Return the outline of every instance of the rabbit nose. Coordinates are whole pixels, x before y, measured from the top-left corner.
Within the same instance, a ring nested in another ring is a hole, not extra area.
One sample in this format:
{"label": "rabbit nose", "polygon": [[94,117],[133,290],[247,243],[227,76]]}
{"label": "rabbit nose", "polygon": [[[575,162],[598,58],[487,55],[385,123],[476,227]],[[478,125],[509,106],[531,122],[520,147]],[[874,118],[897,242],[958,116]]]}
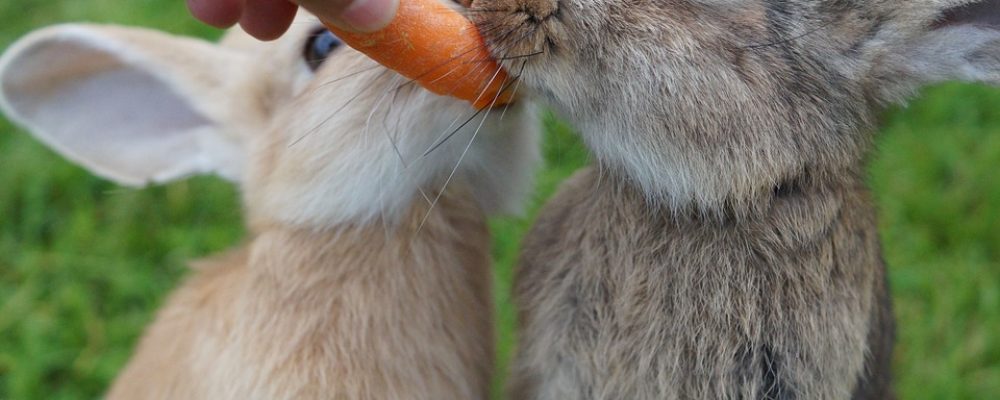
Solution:
{"label": "rabbit nose", "polygon": [[535,22],[541,22],[546,20],[558,11],[559,5],[559,0],[520,0],[519,2],[520,10],[526,14]]}

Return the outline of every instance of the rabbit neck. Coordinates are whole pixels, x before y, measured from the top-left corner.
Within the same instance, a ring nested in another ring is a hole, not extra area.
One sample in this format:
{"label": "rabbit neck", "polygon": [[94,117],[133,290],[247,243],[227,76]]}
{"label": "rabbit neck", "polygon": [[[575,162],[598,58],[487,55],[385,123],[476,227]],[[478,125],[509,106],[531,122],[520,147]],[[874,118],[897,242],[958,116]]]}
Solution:
{"label": "rabbit neck", "polygon": [[293,278],[312,273],[326,274],[365,274],[377,266],[392,269],[411,264],[430,265],[438,264],[443,265],[460,260],[468,261],[486,257],[489,240],[485,227],[485,216],[475,201],[461,188],[457,187],[444,192],[433,207],[423,197],[410,205],[405,217],[397,221],[375,221],[363,223],[346,223],[321,229],[306,224],[296,225],[274,220],[256,220],[250,225],[254,236],[251,246],[251,268],[259,273],[272,274],[276,277]]}
{"label": "rabbit neck", "polygon": [[740,187],[730,187],[724,190],[718,187],[706,189],[720,197],[710,201],[690,195],[685,201],[665,202],[663,196],[650,192],[647,186],[637,180],[629,170],[600,163],[598,169],[610,184],[600,187],[607,195],[618,193],[628,193],[640,202],[626,202],[621,205],[649,211],[682,222],[717,223],[727,225],[734,225],[756,223],[772,217],[782,205],[792,201],[805,207],[824,202],[830,192],[864,187],[861,164],[844,166],[804,168],[793,174],[780,178],[762,180],[755,185],[747,184]]}
{"label": "rabbit neck", "polygon": [[[562,105],[559,98],[548,99],[557,113],[572,123],[605,171],[612,171],[633,184],[650,201],[675,210],[694,208],[716,212],[732,206],[750,207],[766,199],[772,188],[806,173],[833,175],[837,173],[850,173],[864,162],[870,150],[875,107],[854,91],[828,96],[838,101],[829,103],[803,100],[793,97],[781,101],[779,109],[756,112],[758,105],[775,103],[774,99],[752,91],[731,94],[699,91],[688,87],[688,91],[667,96],[654,93],[630,94],[619,102],[591,101]],[[653,80],[645,85],[651,88],[662,87],[665,83]],[[809,95],[809,99],[826,97],[822,95]],[[716,96],[699,101],[685,100]]]}

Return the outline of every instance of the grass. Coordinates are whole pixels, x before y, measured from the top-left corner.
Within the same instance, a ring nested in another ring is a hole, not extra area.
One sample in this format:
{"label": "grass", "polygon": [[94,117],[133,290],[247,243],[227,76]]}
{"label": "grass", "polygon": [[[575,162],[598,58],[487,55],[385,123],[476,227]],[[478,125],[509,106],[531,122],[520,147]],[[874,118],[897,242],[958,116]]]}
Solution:
{"label": "grass", "polygon": [[[0,399],[86,399],[98,397],[128,357],[137,337],[167,293],[185,273],[185,262],[234,245],[243,235],[236,193],[230,186],[212,178],[200,178],[159,188],[127,190],[93,177],[64,161],[6,122],[0,122]],[[1000,181],[995,178],[1000,167],[1000,90],[953,84],[930,89],[907,109],[888,111],[869,175],[879,206],[886,259],[889,264],[900,332],[895,365],[898,392],[905,399],[984,399],[1000,394]],[[178,0],[51,0],[6,0],[0,3],[0,49],[31,29],[61,21],[83,20],[144,25],[172,32],[212,38],[219,33],[192,21]],[[530,224],[529,218],[494,220],[502,367],[513,346],[514,313],[508,295],[519,239]],[[568,127],[550,118],[545,149],[548,164],[541,174],[534,210],[554,191],[558,183],[586,161],[587,155]]]}

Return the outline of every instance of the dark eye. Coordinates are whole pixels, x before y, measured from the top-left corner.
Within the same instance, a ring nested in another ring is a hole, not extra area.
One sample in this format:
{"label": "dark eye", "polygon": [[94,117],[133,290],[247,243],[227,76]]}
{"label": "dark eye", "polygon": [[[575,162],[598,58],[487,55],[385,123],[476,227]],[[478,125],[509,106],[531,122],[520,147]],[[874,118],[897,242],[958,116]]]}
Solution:
{"label": "dark eye", "polygon": [[307,64],[311,70],[316,71],[336,49],[342,45],[342,41],[327,29],[322,29],[316,31],[309,39],[304,50],[304,57]]}

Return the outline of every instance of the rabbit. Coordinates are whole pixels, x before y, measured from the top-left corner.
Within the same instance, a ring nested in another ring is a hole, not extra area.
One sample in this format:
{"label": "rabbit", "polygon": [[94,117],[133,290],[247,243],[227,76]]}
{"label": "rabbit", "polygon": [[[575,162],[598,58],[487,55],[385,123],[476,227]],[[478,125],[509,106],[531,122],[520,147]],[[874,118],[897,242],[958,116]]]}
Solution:
{"label": "rabbit", "polygon": [[512,399],[893,399],[890,367],[895,328],[871,195],[864,182],[864,164],[871,152],[876,116],[885,106],[903,102],[926,84],[954,79],[1000,85],[1000,0],[839,1],[714,0],[474,0],[472,16],[494,55],[519,72],[522,86],[574,126],[593,155],[595,165],[577,173],[550,199],[524,240],[514,289],[519,315],[519,345],[509,386]]}
{"label": "rabbit", "polygon": [[236,28],[216,44],[139,28],[78,24],[60,25],[33,32],[13,45],[0,60],[0,98],[4,112],[60,154],[101,176],[129,186],[163,183],[195,174],[216,174],[237,184],[242,194],[249,236],[244,244],[220,256],[193,263],[193,275],[171,295],[142,337],[134,354],[107,393],[107,399],[485,399],[488,395],[494,356],[489,234],[485,219],[491,213],[518,212],[522,197],[530,191],[534,167],[540,159],[537,116],[529,100],[479,114],[469,103],[425,91],[347,47],[314,18],[301,15],[290,33],[273,43],[258,42]]}

